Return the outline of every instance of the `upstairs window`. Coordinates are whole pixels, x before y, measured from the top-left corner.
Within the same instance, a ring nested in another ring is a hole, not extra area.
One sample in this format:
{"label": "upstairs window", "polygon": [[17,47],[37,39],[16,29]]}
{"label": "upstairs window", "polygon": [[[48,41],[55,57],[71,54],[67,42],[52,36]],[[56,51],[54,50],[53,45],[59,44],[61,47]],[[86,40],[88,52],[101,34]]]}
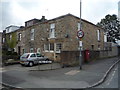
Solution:
{"label": "upstairs window", "polygon": [[97,30],[97,40],[100,41],[100,30]]}
{"label": "upstairs window", "polygon": [[36,30],[32,29],[31,30],[31,40],[34,40],[34,31]]}
{"label": "upstairs window", "polygon": [[55,38],[55,23],[51,24],[50,25],[50,33],[49,38]]}
{"label": "upstairs window", "polygon": [[12,39],[12,35],[11,34],[9,38],[10,38],[11,41]]}
{"label": "upstairs window", "polygon": [[18,41],[21,41],[22,35],[20,32],[18,35]]}

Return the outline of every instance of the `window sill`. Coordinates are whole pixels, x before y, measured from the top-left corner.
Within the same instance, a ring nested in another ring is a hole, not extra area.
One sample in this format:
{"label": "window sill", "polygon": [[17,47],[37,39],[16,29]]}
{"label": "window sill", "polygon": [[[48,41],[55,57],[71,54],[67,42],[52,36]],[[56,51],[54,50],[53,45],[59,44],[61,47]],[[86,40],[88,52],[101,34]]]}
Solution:
{"label": "window sill", "polygon": [[50,52],[46,50],[45,50],[44,52]]}
{"label": "window sill", "polygon": [[57,51],[54,53],[61,53],[61,51]]}
{"label": "window sill", "polygon": [[55,51],[43,51],[46,52],[52,52],[53,53]]}
{"label": "window sill", "polygon": [[50,39],[56,39],[56,37],[52,38],[47,38]]}

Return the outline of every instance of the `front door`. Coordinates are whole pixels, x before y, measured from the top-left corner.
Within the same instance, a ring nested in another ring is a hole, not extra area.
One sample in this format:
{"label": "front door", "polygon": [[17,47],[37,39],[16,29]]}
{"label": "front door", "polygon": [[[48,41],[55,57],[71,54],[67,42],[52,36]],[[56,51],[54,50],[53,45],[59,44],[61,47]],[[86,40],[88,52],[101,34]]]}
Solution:
{"label": "front door", "polygon": [[18,55],[21,55],[21,48],[22,47],[18,46]]}

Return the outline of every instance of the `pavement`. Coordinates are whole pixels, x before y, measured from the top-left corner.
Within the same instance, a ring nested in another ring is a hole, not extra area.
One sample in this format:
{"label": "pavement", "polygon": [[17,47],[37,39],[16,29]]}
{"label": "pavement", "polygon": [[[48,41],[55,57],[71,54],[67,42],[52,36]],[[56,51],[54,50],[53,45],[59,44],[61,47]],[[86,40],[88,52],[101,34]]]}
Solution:
{"label": "pavement", "polygon": [[102,79],[106,72],[110,67],[113,64],[118,60],[118,57],[114,57],[114,58],[105,59],[93,61],[89,63],[83,65],[83,69],[81,70],[79,70],[79,66],[73,67],[71,67],[61,68],[60,64],[56,63],[52,64],[48,64],[31,67],[24,67],[20,68],[18,65],[18,67],[10,66],[5,67],[5,69],[3,73],[2,71],[3,78],[2,76],[2,81],[5,83],[12,85],[16,87],[29,88],[83,88],[88,87],[96,83]]}

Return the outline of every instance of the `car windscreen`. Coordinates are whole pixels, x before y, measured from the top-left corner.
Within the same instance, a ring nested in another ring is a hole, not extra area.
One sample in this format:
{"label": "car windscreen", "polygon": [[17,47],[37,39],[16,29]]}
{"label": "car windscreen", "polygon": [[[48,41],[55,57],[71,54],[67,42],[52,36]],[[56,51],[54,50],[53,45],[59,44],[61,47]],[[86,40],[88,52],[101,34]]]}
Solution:
{"label": "car windscreen", "polygon": [[29,54],[25,53],[27,54],[24,54],[20,57],[23,58],[28,58],[29,56]]}

